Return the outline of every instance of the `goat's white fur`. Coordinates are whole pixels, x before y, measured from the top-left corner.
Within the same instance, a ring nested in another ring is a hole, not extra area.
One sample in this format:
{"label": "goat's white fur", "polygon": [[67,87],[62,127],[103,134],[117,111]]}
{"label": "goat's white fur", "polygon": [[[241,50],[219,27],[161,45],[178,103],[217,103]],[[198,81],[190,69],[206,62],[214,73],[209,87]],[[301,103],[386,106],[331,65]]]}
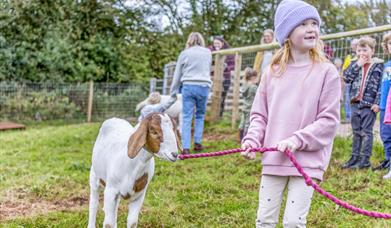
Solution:
{"label": "goat's white fur", "polygon": [[[90,174],[90,193],[89,216],[88,228],[95,227],[96,215],[99,204],[99,193],[100,179],[105,182],[104,197],[104,211],[105,215],[104,222],[104,227],[117,227],[117,212],[120,196],[130,195],[128,209],[127,227],[137,227],[138,215],[142,206],[148,185],[152,178],[154,173],[154,155],[165,160],[175,161],[177,157],[179,147],[170,117],[165,114],[159,114],[161,119],[161,127],[163,135],[163,142],[160,143],[160,148],[158,152],[153,154],[142,148],[133,159],[129,158],[128,153],[128,141],[131,135],[135,133],[140,127],[141,122],[133,128],[127,121],[116,118],[108,119],[102,124],[93,149],[92,160],[92,164]],[[147,183],[143,190],[135,192],[133,188],[136,180],[146,173],[148,174],[148,178]]]}
{"label": "goat's white fur", "polygon": [[[178,129],[181,133],[182,127],[183,118],[182,109],[182,96],[181,94],[177,94],[177,99],[174,104],[164,112],[174,118],[178,119]],[[143,107],[149,104],[148,99],[147,97],[145,100],[137,104],[136,109],[136,111],[140,111]],[[160,104],[168,102],[168,101],[170,98],[170,96],[168,95],[161,95],[161,97]]]}

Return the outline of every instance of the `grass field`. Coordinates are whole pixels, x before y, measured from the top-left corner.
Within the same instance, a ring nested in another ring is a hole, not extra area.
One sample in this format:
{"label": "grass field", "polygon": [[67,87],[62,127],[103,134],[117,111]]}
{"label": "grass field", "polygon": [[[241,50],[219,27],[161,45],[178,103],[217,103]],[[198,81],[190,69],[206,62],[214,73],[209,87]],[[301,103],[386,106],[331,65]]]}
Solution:
{"label": "grass field", "polygon": [[[88,214],[88,196],[89,192],[88,179],[92,147],[99,128],[99,123],[84,124],[30,127],[24,131],[0,132],[0,227],[86,227]],[[254,161],[247,161],[237,154],[214,158],[208,158],[180,161],[173,163],[156,160],[156,173],[149,187],[139,220],[139,227],[253,227],[257,208],[259,181],[261,170],[259,158]],[[349,156],[351,143],[349,139],[336,138],[331,163],[321,186],[336,196],[365,209],[391,213],[391,181],[382,180],[383,172],[374,172],[370,170],[352,171],[341,170],[337,167]],[[335,205],[315,192],[310,213],[308,217],[308,227],[391,227],[391,221],[369,218],[352,213]],[[214,151],[240,147],[236,140],[236,132],[232,133],[227,122],[207,123],[204,144]],[[119,227],[126,227],[126,201],[121,201],[119,216]],[[371,163],[377,164],[382,156],[382,146],[376,142]],[[102,227],[103,211],[99,210],[98,224]]]}

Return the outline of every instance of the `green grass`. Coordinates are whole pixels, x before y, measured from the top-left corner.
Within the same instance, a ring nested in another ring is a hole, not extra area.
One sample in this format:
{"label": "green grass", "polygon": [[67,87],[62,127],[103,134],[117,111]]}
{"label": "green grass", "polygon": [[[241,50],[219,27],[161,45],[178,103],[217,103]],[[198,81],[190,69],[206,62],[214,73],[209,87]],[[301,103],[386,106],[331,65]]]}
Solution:
{"label": "green grass", "polygon": [[[261,170],[260,160],[246,161],[236,154],[215,158],[194,159],[169,163],[156,159],[155,176],[149,187],[139,220],[139,227],[253,227],[257,210],[259,181]],[[29,128],[25,131],[0,132],[0,202],[14,202],[18,203],[39,202],[54,203],[70,201],[76,197],[88,199],[88,179],[92,147],[100,125],[99,123],[61,126],[42,126]],[[334,146],[333,157],[321,187],[352,204],[371,210],[391,213],[391,181],[385,181],[381,178],[384,172],[374,172],[370,170],[356,171],[343,171],[338,168],[339,164],[349,157],[351,141],[337,137]],[[373,219],[351,213],[344,209],[338,207],[315,192],[310,213],[308,217],[308,227],[391,227],[391,221]],[[0,227],[86,227],[89,206],[84,202],[81,207],[49,211],[45,213],[22,216],[9,220],[0,220]],[[213,151],[239,147],[236,138],[237,132],[230,132],[229,122],[206,123],[206,141],[203,143]],[[119,214],[119,227],[126,227],[126,201],[122,200]],[[377,164],[381,158],[382,150],[381,144],[375,143],[372,163]],[[102,226],[103,214],[99,209],[98,226]]]}

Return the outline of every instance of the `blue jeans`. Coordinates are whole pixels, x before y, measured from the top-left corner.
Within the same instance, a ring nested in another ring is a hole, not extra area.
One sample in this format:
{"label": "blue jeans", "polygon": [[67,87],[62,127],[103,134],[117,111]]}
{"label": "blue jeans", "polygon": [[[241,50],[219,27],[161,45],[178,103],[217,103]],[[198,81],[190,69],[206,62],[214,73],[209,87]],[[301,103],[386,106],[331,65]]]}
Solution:
{"label": "blue jeans", "polygon": [[383,142],[384,149],[385,159],[388,160],[391,158],[391,125],[382,123],[384,122],[385,110],[381,110],[380,113],[380,135]]}
{"label": "blue jeans", "polygon": [[351,114],[350,97],[350,90],[351,84],[345,84],[344,104],[345,116],[345,120],[350,121],[351,119]]}
{"label": "blue jeans", "polygon": [[204,120],[208,98],[209,92],[209,87],[205,86],[194,85],[184,84],[182,88],[183,115],[182,136],[182,143],[183,149],[190,149],[191,141],[191,128],[194,111],[195,109],[195,122],[194,139],[194,143],[201,143],[202,139],[204,124]]}

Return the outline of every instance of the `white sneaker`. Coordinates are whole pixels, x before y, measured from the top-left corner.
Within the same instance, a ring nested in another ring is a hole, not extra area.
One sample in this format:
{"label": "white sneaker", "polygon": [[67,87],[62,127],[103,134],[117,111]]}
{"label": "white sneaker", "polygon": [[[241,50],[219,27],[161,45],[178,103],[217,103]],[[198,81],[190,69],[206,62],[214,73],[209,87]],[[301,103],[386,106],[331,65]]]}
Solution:
{"label": "white sneaker", "polygon": [[391,179],[391,168],[390,170],[387,174],[383,176],[383,179]]}

